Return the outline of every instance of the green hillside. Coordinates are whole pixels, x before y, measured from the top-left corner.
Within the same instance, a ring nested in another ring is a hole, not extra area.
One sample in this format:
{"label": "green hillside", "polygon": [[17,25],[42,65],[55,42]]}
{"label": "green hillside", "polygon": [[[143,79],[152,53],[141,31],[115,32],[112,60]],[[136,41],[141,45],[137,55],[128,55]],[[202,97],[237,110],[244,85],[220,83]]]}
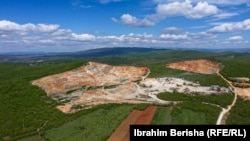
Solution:
{"label": "green hillside", "polygon": [[[102,117],[96,117],[90,120],[99,123],[100,118],[106,119],[113,116],[120,115],[119,112],[124,111],[123,116],[112,122],[113,126],[109,128],[100,128],[100,130],[106,130],[103,134],[103,138],[107,138],[114,128],[132,109],[136,108],[145,107],[145,105],[137,105],[125,104],[121,105],[113,104],[108,104],[104,106],[100,105],[92,109],[83,110],[74,114],[64,114],[55,108],[59,103],[50,99],[43,90],[30,84],[31,81],[47,75],[58,73],[84,65],[89,61],[95,61],[115,65],[125,65],[146,66],[150,68],[151,72],[150,77],[163,77],[170,76],[182,78],[189,80],[199,82],[202,86],[215,85],[228,86],[220,77],[213,75],[207,75],[188,73],[178,70],[168,69],[164,66],[168,63],[185,60],[200,59],[211,59],[223,63],[225,66],[221,73],[227,77],[237,77],[241,76],[250,77],[250,54],[226,52],[224,53],[209,53],[193,51],[160,50],[137,54],[122,56],[115,56],[90,58],[86,59],[59,58],[49,59],[44,58],[43,62],[37,62],[31,59],[26,61],[11,63],[0,63],[0,140],[15,140],[28,137],[26,140],[34,138],[52,140],[54,137],[53,133],[60,134],[53,128],[65,128],[71,124],[75,124],[74,121],[78,121],[82,119],[87,120],[97,115],[102,114]],[[184,100],[190,102],[177,105],[181,108],[183,113],[179,113],[175,106],[172,117],[178,117],[174,120],[163,119],[164,117],[158,118],[162,121],[172,121],[172,124],[185,122],[181,118],[186,114],[191,117],[201,113],[205,115],[200,115],[203,119],[199,121],[202,123],[211,124],[218,115],[218,110],[212,118],[208,119],[207,113],[211,114],[214,106],[203,106],[203,109],[194,109],[190,108],[190,103],[196,105],[203,101],[219,104],[223,107],[229,103],[231,97],[226,97],[225,101],[220,97],[198,97],[194,99],[180,95],[176,97],[169,96],[167,99],[171,98],[174,100]],[[248,106],[250,102],[239,99],[229,116],[227,123],[240,124],[250,124],[250,112]],[[94,140],[94,133],[86,129],[85,135]],[[86,122],[80,121],[83,125],[78,128],[85,127]],[[99,125],[88,125],[90,129]],[[109,109],[110,113],[103,114]],[[170,112],[165,112],[168,117]],[[198,110],[198,114],[193,111]],[[191,119],[187,122],[193,122]],[[196,100],[196,103],[191,102]]]}

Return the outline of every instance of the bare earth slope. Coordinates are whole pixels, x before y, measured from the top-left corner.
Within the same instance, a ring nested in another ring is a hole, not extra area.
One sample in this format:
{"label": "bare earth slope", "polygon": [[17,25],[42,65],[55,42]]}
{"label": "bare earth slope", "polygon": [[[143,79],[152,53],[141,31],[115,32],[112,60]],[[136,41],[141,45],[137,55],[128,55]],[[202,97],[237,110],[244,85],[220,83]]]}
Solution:
{"label": "bare earth slope", "polygon": [[[219,74],[220,70],[223,68],[223,64],[216,62],[204,59],[199,59],[201,60],[194,60],[184,61],[167,64],[166,66],[170,68],[176,69],[193,72],[197,73],[208,74],[216,74],[223,78],[227,83],[230,83],[230,86],[233,88],[235,93],[236,93],[240,96],[245,99],[250,99],[250,90],[248,82],[249,82],[249,78],[241,77],[243,78],[239,78],[235,77],[230,79],[235,79],[239,81],[243,81],[240,83],[233,82],[235,83],[233,83],[225,78]],[[246,82],[248,83],[245,83]]]}
{"label": "bare earth slope", "polygon": [[110,65],[93,62],[89,62],[87,66],[83,66],[79,68],[69,71],[58,74],[47,76],[37,80],[33,81],[32,84],[41,87],[45,90],[48,95],[58,93],[65,93],[68,91],[81,88],[85,86],[109,86],[121,84],[121,83],[135,81],[143,78],[143,76],[148,74],[150,70],[146,67],[121,66],[112,66]]}
{"label": "bare earth slope", "polygon": [[108,141],[129,141],[129,137],[130,133],[129,127],[131,124],[135,124],[148,125],[150,124],[156,111],[157,107],[155,106],[149,106],[143,111],[133,110],[128,117],[124,120],[122,122],[115,130],[107,140]]}
{"label": "bare earth slope", "polygon": [[[223,65],[219,63],[210,61],[211,60],[200,59],[202,60],[195,60],[185,61],[168,64],[167,67],[171,68],[176,69],[193,72],[197,73],[210,74],[216,74],[222,78],[222,79],[228,83],[235,95],[234,99],[230,105],[228,105],[227,109],[222,109],[221,113],[218,119],[216,124],[223,124],[223,119],[227,118],[225,116],[231,109],[235,104],[237,99],[237,95],[238,95],[245,99],[250,99],[250,88],[240,88],[233,84],[235,84],[225,78],[224,76],[220,74],[220,71],[223,67]],[[242,86],[246,80],[248,83],[249,79],[248,78],[244,78],[244,77],[242,78],[234,78],[232,79],[236,79],[239,81],[243,81],[243,84],[241,83],[237,85]]]}
{"label": "bare earth slope", "polygon": [[198,93],[204,95],[204,94],[225,93],[230,93],[230,89],[221,87],[218,93],[217,88],[200,86],[199,84],[180,79],[164,77],[165,78],[146,78],[151,71],[146,67],[124,66],[113,66],[94,62],[90,62],[85,66],[79,67],[79,68],[61,73],[48,76],[32,81],[32,85],[36,85],[45,90],[48,96],[62,104],[57,106],[57,109],[65,113],[69,113],[76,112],[82,109],[88,108],[95,105],[110,103],[169,103],[169,101],[164,101],[159,99],[156,95],[162,92],[173,92],[175,89],[179,92],[183,92],[187,94]]}
{"label": "bare earth slope", "polygon": [[[48,76],[32,81],[32,84],[40,87],[53,99],[60,102],[62,105],[56,106],[59,110],[65,113],[70,113],[78,111],[84,108],[88,108],[89,106],[108,103],[118,103],[125,102],[134,103],[143,102],[136,100],[134,100],[138,94],[137,85],[132,81],[143,80],[148,75],[150,71],[147,67],[123,66],[113,66],[94,62],[90,62],[85,66],[79,67],[79,68],[61,73]],[[108,87],[108,89],[104,89],[104,87]]]}
{"label": "bare earth slope", "polygon": [[185,61],[173,63],[168,64],[167,67],[175,69],[183,70],[197,73],[208,74],[215,74],[217,71],[218,70],[222,69],[223,65],[221,63],[215,62],[209,60],[203,59],[199,59],[201,60],[195,60]]}

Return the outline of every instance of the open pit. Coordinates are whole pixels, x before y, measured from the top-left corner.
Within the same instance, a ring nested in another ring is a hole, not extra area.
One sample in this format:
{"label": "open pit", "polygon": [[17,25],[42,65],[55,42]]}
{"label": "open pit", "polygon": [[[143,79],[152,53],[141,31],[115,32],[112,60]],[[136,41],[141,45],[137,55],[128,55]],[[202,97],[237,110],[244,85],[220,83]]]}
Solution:
{"label": "open pit", "polygon": [[192,72],[206,74],[215,74],[217,71],[222,69],[223,68],[223,64],[216,62],[204,59],[200,59],[198,60],[194,60],[184,61],[173,63],[167,64],[167,67],[175,69],[177,69]]}
{"label": "open pit", "polygon": [[89,62],[87,65],[73,70],[57,74],[44,77],[39,79],[32,82],[33,85],[36,85],[40,87],[45,90],[48,95],[65,93],[69,93],[72,91],[80,89],[80,88],[93,87],[110,86],[122,84],[122,83],[136,81],[142,79],[148,75],[150,70],[146,67],[121,66],[113,66],[105,64],[103,64],[95,62]]}
{"label": "open pit", "polygon": [[48,76],[32,81],[32,84],[38,86],[44,90],[51,98],[61,103],[58,107],[56,108],[65,113],[73,113],[85,108],[89,108],[94,105],[104,104],[109,103],[163,103],[167,104],[170,101],[164,101],[157,98],[157,94],[164,92],[171,92],[176,91],[181,93],[192,94],[200,94],[204,95],[213,94],[231,93],[229,88],[222,87],[216,86],[200,86],[200,84],[188,81],[178,78],[169,77],[157,78],[146,78],[151,71],[146,67],[124,66],[113,66],[94,62],[90,62],[86,65],[73,70],[61,73]]}
{"label": "open pit", "polygon": [[169,68],[182,70],[196,73],[209,74],[217,74],[229,84],[237,95],[241,96],[243,99],[248,100],[250,99],[250,83],[249,85],[250,78],[244,77],[230,77],[227,79],[223,76],[220,74],[220,70],[222,70],[224,66],[223,64],[216,62],[204,59],[198,59],[200,60],[195,60],[183,61],[167,64],[166,67],[170,67]]}

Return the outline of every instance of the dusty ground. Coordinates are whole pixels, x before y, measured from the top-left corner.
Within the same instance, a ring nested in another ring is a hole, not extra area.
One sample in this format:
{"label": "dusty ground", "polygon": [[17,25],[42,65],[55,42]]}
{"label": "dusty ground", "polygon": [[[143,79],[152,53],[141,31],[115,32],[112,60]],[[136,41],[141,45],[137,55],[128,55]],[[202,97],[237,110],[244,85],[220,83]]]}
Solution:
{"label": "dusty ground", "polygon": [[102,88],[98,88],[93,90],[83,90],[81,89],[68,94],[53,95],[52,98],[65,104],[56,107],[60,110],[65,113],[70,113],[78,111],[84,108],[87,108],[96,105],[108,103],[144,103],[142,102],[149,103],[168,103],[168,101],[164,101],[157,98],[157,94],[164,92],[171,92],[176,91],[182,93],[190,94],[197,93],[203,95],[225,93],[230,93],[230,89],[224,87],[214,86],[207,87],[198,85],[199,84],[177,78],[166,77],[164,78],[147,78],[143,80],[138,83],[134,82],[130,82],[119,85],[115,87],[106,89]]}
{"label": "dusty ground", "polygon": [[[210,74],[216,74],[222,78],[222,79],[228,83],[231,89],[235,94],[234,98],[231,104],[225,109],[223,108],[220,114],[216,123],[217,124],[223,124],[226,119],[226,115],[228,114],[231,109],[235,104],[237,100],[237,95],[242,97],[242,98],[246,100],[250,100],[250,97],[249,78],[245,77],[230,77],[229,80],[226,78],[221,74],[220,75],[220,71],[223,67],[223,65],[217,62],[213,62],[208,60],[203,60],[195,60],[185,61],[168,64],[167,67],[171,67],[170,68],[183,70],[197,73]],[[232,82],[232,81],[236,81],[237,82]]]}
{"label": "dusty ground", "polygon": [[114,131],[108,139],[107,141],[120,141],[124,139],[124,138],[128,138],[125,136],[128,134],[129,136],[129,130],[130,124],[134,124],[137,119],[141,114],[144,111],[134,110],[127,116],[128,117],[121,122],[121,123]]}
{"label": "dusty ground", "polygon": [[125,82],[129,82],[138,80],[142,79],[149,73],[149,69],[146,67],[123,66],[112,66],[110,65],[93,62],[89,62],[88,65],[69,71],[58,74],[47,76],[39,79],[32,82],[33,85],[36,85],[44,89],[48,95],[60,93],[66,93],[70,91],[88,86],[88,87],[107,86],[117,85],[121,84]]}
{"label": "dusty ground", "polygon": [[45,90],[48,95],[53,99],[63,104],[58,106],[56,108],[65,113],[73,113],[85,108],[89,108],[94,105],[109,103],[169,103],[168,101],[164,101],[157,98],[156,94],[163,92],[171,92],[175,91],[182,92],[187,94],[191,94],[196,93],[205,95],[209,94],[230,93],[230,90],[228,88],[216,86],[204,87],[192,82],[177,78],[166,77],[162,78],[146,78],[150,72],[149,68],[144,67],[122,66],[114,66],[92,62],[89,62],[87,66],[83,66],[79,68],[69,71],[58,74],[53,75],[44,77],[33,81],[32,84],[40,87]]}
{"label": "dusty ground", "polygon": [[[245,99],[250,99],[250,89],[249,78],[245,77],[230,77],[229,79],[237,81],[238,82],[234,82],[234,83],[229,80],[228,80],[218,72],[223,68],[223,65],[220,63],[211,61],[209,60],[201,59],[199,60],[194,60],[184,61],[173,63],[167,64],[167,67],[175,69],[178,69],[193,72],[197,73],[210,74],[217,74],[223,78],[226,82],[230,84],[231,87],[235,89],[234,91],[240,96],[244,98]],[[239,88],[240,87],[242,88]]]}
{"label": "dusty ground", "polygon": [[150,124],[156,111],[157,107],[155,106],[150,106],[146,108],[137,119],[134,124],[146,124],[146,125]]}
{"label": "dusty ground", "polygon": [[128,117],[124,120],[123,121],[116,129],[113,133],[108,139],[107,141],[129,141],[129,128],[130,124],[150,124],[156,111],[157,107],[155,106],[148,106],[144,111],[140,111],[136,110],[132,111]]}
{"label": "dusty ground", "polygon": [[217,72],[215,71],[222,69],[223,67],[223,65],[221,63],[215,62],[209,60],[203,59],[199,59],[201,60],[194,60],[184,61],[173,63],[167,64],[167,67],[177,69],[193,72],[197,73],[208,74],[213,74]]}
{"label": "dusty ground", "polygon": [[250,100],[250,88],[235,88],[235,92],[244,99],[246,100]]}

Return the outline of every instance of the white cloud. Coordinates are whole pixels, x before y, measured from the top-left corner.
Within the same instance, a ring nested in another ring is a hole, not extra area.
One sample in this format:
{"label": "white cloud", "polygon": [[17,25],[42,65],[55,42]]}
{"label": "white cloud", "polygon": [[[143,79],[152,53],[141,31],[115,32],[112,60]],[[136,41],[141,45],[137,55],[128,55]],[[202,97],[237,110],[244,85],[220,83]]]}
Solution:
{"label": "white cloud", "polygon": [[[209,0],[210,3],[217,4],[230,5],[234,5],[245,4],[249,3],[249,0]],[[200,0],[196,0],[194,1],[198,1]]]}
{"label": "white cloud", "polygon": [[240,36],[233,36],[227,39],[230,41],[240,41],[244,40],[244,37]]}
{"label": "white cloud", "polygon": [[42,39],[37,41],[40,43],[47,44],[51,44],[55,42],[56,41],[54,41],[50,39]]}
{"label": "white cloud", "polygon": [[72,39],[71,37],[72,40],[81,41],[91,41],[95,40],[95,36],[94,35],[86,34],[79,34],[71,33]]}
{"label": "white cloud", "polygon": [[4,38],[8,38],[8,35],[4,34],[1,35],[0,33],[0,37]]}
{"label": "white cloud", "polygon": [[208,30],[208,32],[215,33],[221,33],[228,32],[239,31],[250,30],[250,19],[247,19],[241,22],[227,23],[223,23],[217,26],[213,27],[213,28]]}
{"label": "white cloud", "polygon": [[207,2],[198,2],[194,7],[189,0],[184,2],[176,2],[165,4],[159,4],[157,7],[157,13],[164,16],[184,16],[188,18],[202,18],[208,16],[213,15],[219,12],[219,10],[216,6],[208,4]]}
{"label": "white cloud", "polygon": [[212,16],[215,18],[214,21],[228,18],[232,18],[231,17],[239,15],[239,14],[235,12],[229,13],[224,13],[226,12],[222,13]]}
{"label": "white cloud", "polygon": [[198,4],[194,7],[193,8],[192,10],[191,8],[191,15],[187,15],[188,17],[195,18],[202,18],[208,16],[213,15],[219,12],[219,10],[216,6],[209,4],[206,2],[198,2]]}
{"label": "white cloud", "polygon": [[[249,0],[207,0],[208,2],[212,4],[227,5],[234,5],[245,4],[249,4]],[[153,0],[154,2],[158,3],[162,3],[177,2],[175,1],[180,2],[181,2],[184,0]],[[199,2],[202,0],[192,0],[192,2]]]}
{"label": "white cloud", "polygon": [[99,41],[106,42],[114,42],[118,44],[124,43],[124,44],[128,43],[126,44],[139,44],[144,42],[144,43],[149,41],[155,38],[154,37],[152,34],[148,34],[144,33],[145,34],[137,34],[131,33],[129,34],[125,34],[118,36],[101,36],[97,37]]}
{"label": "white cloud", "polygon": [[72,33],[72,31],[68,29],[59,29],[57,30],[50,35],[57,36],[64,36]]}
{"label": "white cloud", "polygon": [[94,7],[90,5],[85,5],[83,1],[79,0],[72,0],[72,4],[71,2],[72,6],[77,7],[83,8],[84,9]]}
{"label": "white cloud", "polygon": [[17,32],[38,32],[47,33],[55,31],[59,28],[59,25],[53,24],[33,24],[29,23],[25,24],[17,24],[17,23],[5,20],[1,20],[0,23],[0,31]]}
{"label": "white cloud", "polygon": [[[69,29],[55,29],[44,27],[37,24],[33,24],[31,23],[22,25],[28,25],[24,27],[19,23],[9,22],[11,26],[7,27],[6,25],[1,24],[0,33],[0,52],[15,51],[70,51],[85,50],[90,48],[109,47],[122,47],[126,46],[149,47],[214,47],[222,47],[223,43],[228,42],[227,46],[234,46],[228,43],[234,43],[241,47],[249,47],[250,45],[247,36],[235,36],[225,39],[220,38],[219,34],[214,34],[215,30],[221,29],[219,27],[223,27],[229,23],[221,23],[214,28],[210,29],[210,32],[200,32],[194,33],[188,32],[180,28],[176,27],[169,27],[162,29],[161,35],[156,35],[145,33],[133,33],[117,35],[98,34],[82,33],[75,33]],[[244,21],[235,23],[230,23],[230,29],[225,27],[226,30],[218,30],[220,31],[249,30],[250,19]],[[18,34],[21,30],[27,34]],[[133,18],[131,19],[127,19],[128,21],[133,22]],[[35,27],[31,26],[29,25],[34,25]],[[12,24],[14,23],[14,27]]]}
{"label": "white cloud", "polygon": [[31,31],[38,32],[44,32],[45,33],[52,32],[58,29],[59,27],[59,25],[54,25],[40,24],[36,24],[38,25],[31,24],[31,28],[32,26]]}
{"label": "white cloud", "polygon": [[120,17],[120,21],[114,18],[111,19],[115,22],[117,22],[126,25],[138,27],[146,27],[155,25],[158,22],[168,17],[177,16],[183,16],[187,18],[195,19],[199,19],[205,17],[213,15],[218,14],[219,10],[216,6],[209,4],[206,2],[199,2],[195,5],[192,5],[191,1],[185,0],[187,1],[181,2],[163,3],[159,3],[156,8],[156,13],[154,14],[148,15],[141,19],[136,18],[136,17],[129,14],[124,14]]}
{"label": "white cloud", "polygon": [[[165,32],[159,36],[159,40],[165,40],[172,41],[176,41],[175,43],[181,44],[190,43],[196,44],[199,43],[203,43],[207,42],[208,43],[215,40],[217,36],[216,35],[205,32],[201,32],[195,33],[186,32],[183,30],[180,31],[182,32],[172,32],[174,33],[168,32],[170,33]],[[179,42],[180,41],[182,42]]]}
{"label": "white cloud", "polygon": [[192,41],[201,42],[210,42],[214,41],[217,37],[218,36],[210,33],[204,32],[201,32],[197,33],[188,33],[189,40],[190,38]]}
{"label": "white cloud", "polygon": [[124,14],[120,17],[121,19],[121,23],[126,24],[135,24],[139,21],[138,20],[137,18],[132,16],[129,14]]}
{"label": "white cloud", "polygon": [[145,18],[146,19],[139,19],[127,13],[128,14],[123,14],[120,18],[120,20],[115,19],[117,18],[112,18],[113,22],[122,23],[120,24],[128,25],[136,27],[144,27],[153,26],[155,23],[152,21]]}
{"label": "white cloud", "polygon": [[181,34],[185,33],[184,30],[181,29],[176,27],[169,27],[164,29],[163,28],[163,33],[166,34]]}
{"label": "white cloud", "polygon": [[100,3],[104,4],[112,2],[119,2],[124,0],[100,0]]}
{"label": "white cloud", "polygon": [[184,34],[180,35],[182,34],[177,35],[173,34],[161,34],[160,37],[161,39],[165,39],[176,40],[180,40],[187,39],[187,34]]}

